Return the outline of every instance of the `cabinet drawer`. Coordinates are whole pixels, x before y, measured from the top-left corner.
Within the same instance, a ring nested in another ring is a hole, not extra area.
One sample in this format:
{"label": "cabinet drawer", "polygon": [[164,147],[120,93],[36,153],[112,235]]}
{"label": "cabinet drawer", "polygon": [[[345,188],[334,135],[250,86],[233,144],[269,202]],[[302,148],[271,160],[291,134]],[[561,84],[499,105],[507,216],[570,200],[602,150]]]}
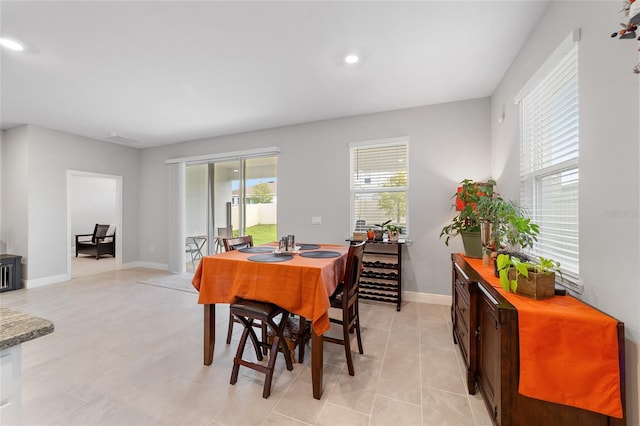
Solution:
{"label": "cabinet drawer", "polygon": [[[456,316],[456,324],[462,325],[467,333],[470,329],[470,309],[468,301],[467,303],[459,304],[457,303],[455,308]],[[461,297],[456,298],[456,302],[462,302]]]}

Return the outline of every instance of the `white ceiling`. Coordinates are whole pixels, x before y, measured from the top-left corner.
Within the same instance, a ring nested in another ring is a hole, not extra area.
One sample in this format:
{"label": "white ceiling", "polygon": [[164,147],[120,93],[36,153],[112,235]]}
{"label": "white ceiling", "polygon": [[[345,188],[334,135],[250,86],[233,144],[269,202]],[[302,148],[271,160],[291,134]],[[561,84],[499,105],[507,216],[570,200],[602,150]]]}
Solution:
{"label": "white ceiling", "polygon": [[[26,47],[22,53],[1,49],[1,128],[27,123],[103,140],[115,141],[139,148],[313,121],[490,96],[549,2],[543,1],[310,2],[120,1],[59,1],[0,1],[0,35],[20,40]],[[356,50],[362,58],[356,66],[343,63],[343,55]]]}

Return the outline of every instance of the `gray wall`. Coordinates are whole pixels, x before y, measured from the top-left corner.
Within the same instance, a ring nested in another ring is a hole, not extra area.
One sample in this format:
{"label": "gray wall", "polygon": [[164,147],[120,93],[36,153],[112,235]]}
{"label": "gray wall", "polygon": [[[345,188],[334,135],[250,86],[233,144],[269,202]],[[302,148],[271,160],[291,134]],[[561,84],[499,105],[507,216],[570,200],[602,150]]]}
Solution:
{"label": "gray wall", "polygon": [[[349,222],[349,142],[409,135],[409,147],[409,216],[413,245],[408,247],[404,272],[404,290],[443,295],[450,295],[450,251],[461,250],[461,243],[457,240],[452,247],[446,247],[439,237],[440,230],[454,214],[449,208],[458,182],[465,178],[482,179],[489,176],[490,168],[490,99],[479,99],[319,122],[152,148],[143,150],[141,157],[141,183],[140,260],[166,264],[168,260],[168,241],[166,232],[157,232],[168,228],[167,159],[274,146],[282,148],[278,160],[278,228],[280,234],[294,233],[299,241],[334,243],[344,244],[354,228]],[[322,216],[322,225],[311,225],[311,216]]]}
{"label": "gray wall", "polygon": [[135,149],[98,141],[66,133],[27,125],[6,131],[3,176],[3,188],[12,187],[4,193],[5,200],[1,228],[7,239],[10,251],[23,256],[26,264],[26,279],[33,280],[60,277],[67,273],[67,181],[66,170],[76,170],[119,176],[123,176],[123,224],[119,235],[124,237],[123,246],[123,262],[132,262],[138,260],[138,197],[139,187],[138,167],[140,151]]}
{"label": "gray wall", "polygon": [[[640,377],[638,351],[640,339],[640,288],[636,266],[640,264],[640,250],[638,239],[640,234],[639,115],[639,76],[632,73],[632,69],[639,59],[636,41],[612,39],[608,37],[622,19],[616,2],[573,2],[553,2],[528,41],[502,80],[492,99],[492,164],[494,177],[498,178],[502,192],[515,198],[518,194],[518,114],[514,99],[515,95],[573,28],[581,28],[582,34],[579,50],[580,123],[580,267],[585,289],[582,299],[625,322],[627,342],[627,382],[629,418],[627,424],[640,424],[638,382]],[[496,119],[505,105],[505,121],[500,125]]]}

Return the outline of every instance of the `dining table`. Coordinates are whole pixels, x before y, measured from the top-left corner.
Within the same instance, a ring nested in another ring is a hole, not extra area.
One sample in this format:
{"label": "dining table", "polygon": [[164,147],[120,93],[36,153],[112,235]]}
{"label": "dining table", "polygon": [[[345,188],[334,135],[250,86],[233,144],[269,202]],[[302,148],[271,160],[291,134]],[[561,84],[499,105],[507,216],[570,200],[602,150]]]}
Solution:
{"label": "dining table", "polygon": [[298,244],[295,249],[285,253],[277,253],[278,245],[267,244],[203,257],[194,274],[192,284],[199,292],[198,303],[204,305],[204,365],[212,365],[215,345],[215,304],[232,304],[240,298],[272,303],[294,314],[299,315],[311,321],[312,327],[311,369],[313,397],[320,400],[323,390],[323,334],[330,329],[329,314],[330,302],[329,298],[343,279],[349,246],[329,244]]}

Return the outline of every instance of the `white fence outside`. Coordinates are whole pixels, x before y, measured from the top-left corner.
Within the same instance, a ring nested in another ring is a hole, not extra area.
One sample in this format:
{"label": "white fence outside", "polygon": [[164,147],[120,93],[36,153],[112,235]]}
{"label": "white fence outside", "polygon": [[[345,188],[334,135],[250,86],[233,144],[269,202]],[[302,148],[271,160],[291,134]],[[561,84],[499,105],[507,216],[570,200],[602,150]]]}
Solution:
{"label": "white fence outside", "polygon": [[[265,225],[268,224],[277,224],[277,203],[269,203],[267,204],[247,204],[245,208],[246,220],[246,228],[261,224]],[[231,209],[232,223],[233,229],[238,229],[239,225],[239,216],[238,205],[232,205]]]}

